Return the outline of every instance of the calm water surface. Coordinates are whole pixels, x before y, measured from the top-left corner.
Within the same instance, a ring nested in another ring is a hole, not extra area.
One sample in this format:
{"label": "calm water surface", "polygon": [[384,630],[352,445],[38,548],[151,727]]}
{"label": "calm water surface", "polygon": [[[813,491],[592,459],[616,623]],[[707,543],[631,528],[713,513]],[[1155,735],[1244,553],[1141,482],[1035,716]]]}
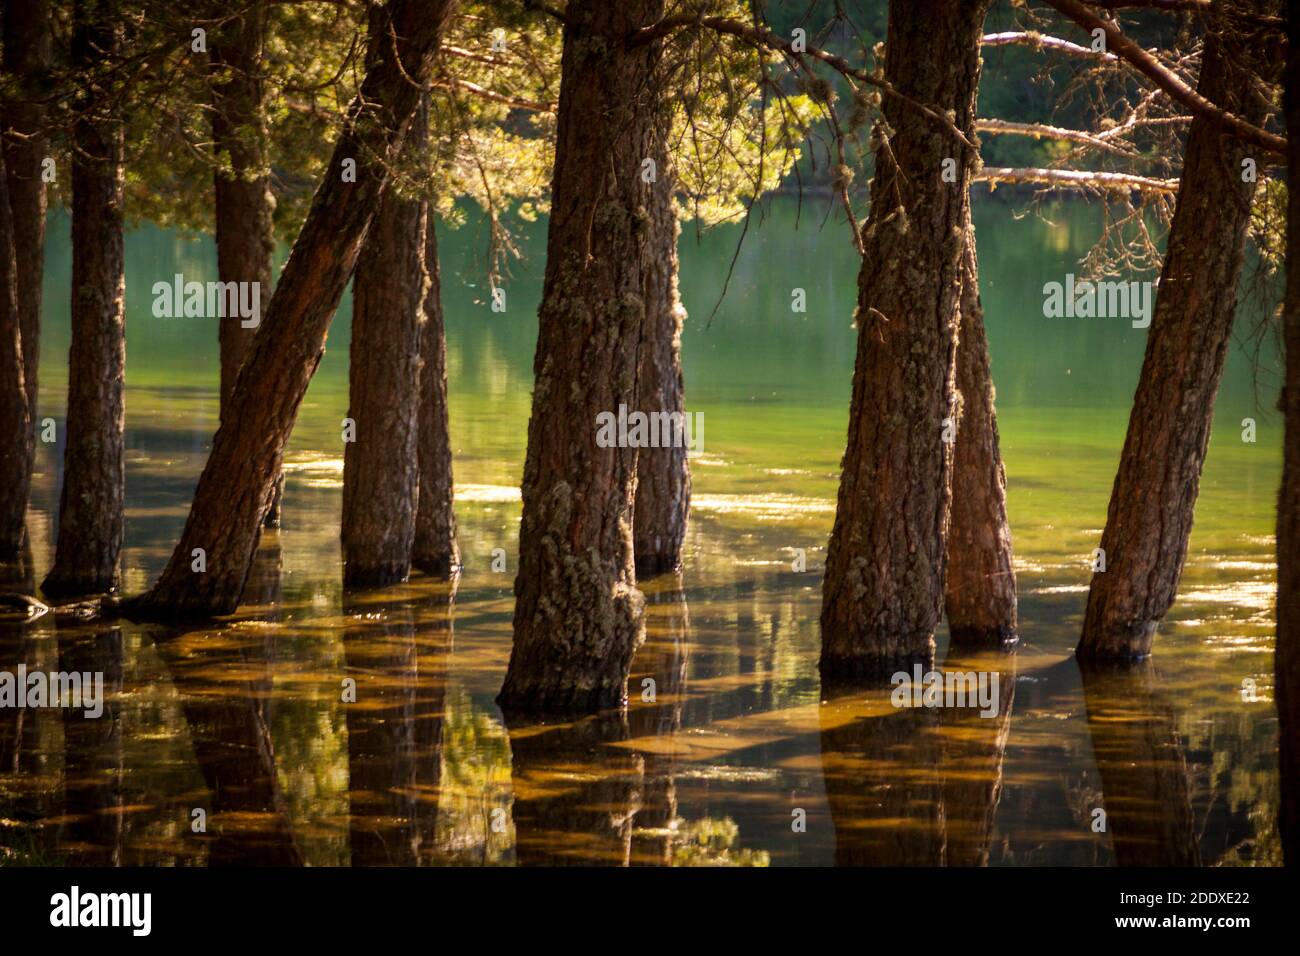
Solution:
{"label": "calm water surface", "polygon": [[[350,313],[345,301],[289,447],[283,530],[265,534],[246,605],[233,619],[199,630],[0,621],[0,669],[104,671],[109,697],[102,720],[58,710],[0,710],[0,863],[87,863],[120,865],[633,863],[654,865],[1027,864],[1281,863],[1275,822],[1278,782],[1272,685],[1272,525],[1281,432],[1272,352],[1256,368],[1245,334],[1258,317],[1246,310],[1222,388],[1180,600],[1159,634],[1155,662],[1138,672],[1081,676],[1071,657],[1146,336],[1118,319],[1043,319],[1041,286],[1074,270],[1098,228],[1096,210],[1072,204],[1019,220],[1002,201],[980,200],[975,215],[1019,578],[1022,642],[1017,654],[954,659],[939,645],[943,666],[1000,674],[1000,716],[984,720],[965,710],[895,710],[886,689],[823,702],[817,674],[820,581],[845,435],[853,353],[856,259],[841,224],[820,225],[825,211],[778,201],[750,230],[725,299],[711,321],[739,230],[682,237],[682,296],[691,315],[683,341],[688,409],[705,414],[705,455],[693,463],[694,497],[684,571],[646,583],[649,639],[634,663],[629,712],[563,724],[507,728],[493,702],[508,659],[519,502],[545,232],[538,223],[522,239],[528,258],[507,280],[507,313],[489,310],[481,270],[483,238],[473,226],[441,233],[458,518],[465,569],[457,587],[419,577],[398,589],[343,595],[338,540]],[[217,346],[212,320],[153,318],[149,288],[158,278],[215,279],[213,243],[144,227],[128,236],[127,591],[146,588],[175,544],[216,423]],[[66,219],[51,219],[40,418],[64,416],[70,266]],[[29,523],[36,580],[51,564],[62,448],[41,446]],[[807,290],[808,313],[790,313],[793,288]],[[1258,442],[1240,441],[1244,417],[1258,420]],[[492,572],[495,548],[508,555],[507,573]],[[654,679],[655,701],[641,701],[644,679]]]}

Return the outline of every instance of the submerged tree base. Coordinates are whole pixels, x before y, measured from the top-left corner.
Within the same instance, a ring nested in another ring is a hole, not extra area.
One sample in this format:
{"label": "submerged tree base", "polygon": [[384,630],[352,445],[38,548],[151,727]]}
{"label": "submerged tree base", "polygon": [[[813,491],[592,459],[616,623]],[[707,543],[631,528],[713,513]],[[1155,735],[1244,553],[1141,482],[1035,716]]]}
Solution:
{"label": "submerged tree base", "polygon": [[919,664],[928,669],[933,666],[935,659],[935,643],[929,634],[910,638],[903,642],[880,642],[880,650],[869,650],[865,648],[858,652],[847,654],[828,652],[823,637],[823,649],[819,662],[823,698],[851,690],[879,687],[899,671],[910,672],[914,665]]}
{"label": "submerged tree base", "polygon": [[1076,658],[1082,661],[1109,662],[1142,662],[1149,658],[1159,620],[1116,622],[1107,623],[1097,622],[1091,627],[1085,626],[1076,650]]}
{"label": "submerged tree base", "polygon": [[1016,628],[1009,626],[989,627],[955,627],[950,624],[950,646],[966,649],[1007,649],[1015,646],[1020,642]]}

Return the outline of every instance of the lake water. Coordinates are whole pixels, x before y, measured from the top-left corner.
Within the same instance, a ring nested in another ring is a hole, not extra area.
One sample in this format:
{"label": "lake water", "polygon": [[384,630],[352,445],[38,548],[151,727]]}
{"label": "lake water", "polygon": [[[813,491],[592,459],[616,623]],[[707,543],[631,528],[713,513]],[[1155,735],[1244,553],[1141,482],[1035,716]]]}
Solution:
{"label": "lake water", "polygon": [[[690,316],[683,343],[688,410],[705,414],[705,454],[693,462],[694,497],[683,572],[647,583],[648,641],[634,663],[628,714],[507,730],[494,703],[509,654],[519,500],[546,224],[526,229],[502,314],[491,311],[482,268],[485,237],[477,226],[441,231],[457,514],[465,568],[457,589],[417,576],[405,587],[344,596],[338,542],[350,319],[345,300],[287,453],[283,530],[265,534],[247,604],[234,618],[199,630],[0,622],[0,666],[105,672],[109,700],[99,721],[61,710],[0,710],[0,863],[201,864],[207,863],[426,864],[620,863],[685,865],[1278,863],[1276,717],[1272,703],[1273,515],[1280,472],[1277,357],[1268,349],[1256,364],[1248,333],[1259,317],[1244,309],[1223,384],[1180,599],[1160,631],[1150,667],[1082,680],[1072,656],[1146,337],[1123,319],[1044,319],[1042,285],[1074,271],[1099,227],[1096,208],[1066,203],[1023,218],[998,198],[976,203],[980,264],[1020,589],[1021,645],[1015,654],[948,660],[942,631],[938,658],[946,667],[1000,674],[999,716],[891,707],[887,690],[823,702],[818,677],[820,583],[848,417],[857,262],[843,224],[820,207],[779,199],[749,229],[726,295],[712,318],[740,229],[683,234],[681,291]],[[127,237],[127,500],[125,590],[144,590],[174,547],[217,421],[216,320],[153,318],[152,282],[216,278],[213,242],[141,226]],[[66,217],[51,217],[39,417],[63,418],[71,258]],[[61,447],[40,445],[29,523],[37,581],[52,561]],[[792,289],[806,289],[807,313],[791,313]],[[1243,443],[1241,420],[1257,420],[1258,441]],[[506,573],[491,570],[495,548],[508,555]],[[343,703],[346,678],[356,681],[356,703]],[[644,679],[654,679],[655,701],[642,701]]]}

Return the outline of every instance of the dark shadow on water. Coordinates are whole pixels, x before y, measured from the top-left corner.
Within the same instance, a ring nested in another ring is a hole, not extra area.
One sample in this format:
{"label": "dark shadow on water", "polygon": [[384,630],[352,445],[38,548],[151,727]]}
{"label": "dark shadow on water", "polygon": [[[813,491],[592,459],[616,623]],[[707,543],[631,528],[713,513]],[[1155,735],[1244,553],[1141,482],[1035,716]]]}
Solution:
{"label": "dark shadow on water", "polygon": [[417,625],[417,607],[409,600],[386,600],[384,591],[348,593],[343,607],[350,620],[343,634],[347,678],[355,681],[355,701],[344,698],[343,709],[348,737],[350,858],[353,866],[415,866],[436,861],[436,837],[443,748],[448,663],[453,644],[454,579],[438,607],[426,602],[422,621]]}
{"label": "dark shadow on water", "polygon": [[1192,809],[1190,776],[1183,746],[1177,731],[1174,710],[1161,689],[1155,668],[1149,663],[1124,667],[1081,666],[1089,732],[1102,784],[1106,827],[1112,838],[1117,863],[1122,866],[1201,866],[1201,857]]}

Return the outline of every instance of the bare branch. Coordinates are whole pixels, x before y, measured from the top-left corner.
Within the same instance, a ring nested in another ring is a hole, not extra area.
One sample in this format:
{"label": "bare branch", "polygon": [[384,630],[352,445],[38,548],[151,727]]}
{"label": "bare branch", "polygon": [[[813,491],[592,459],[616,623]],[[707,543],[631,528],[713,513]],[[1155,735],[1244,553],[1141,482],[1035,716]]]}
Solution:
{"label": "bare branch", "polygon": [[1016,135],[1039,139],[1049,139],[1076,142],[1127,157],[1133,158],[1138,155],[1131,149],[1110,141],[1090,132],[1063,128],[1045,124],[1012,122],[998,119],[990,119],[980,118],[975,121],[975,131],[999,135]]}
{"label": "bare branch", "polygon": [[1218,124],[1240,139],[1273,153],[1286,154],[1286,138],[1269,132],[1247,122],[1211,102],[1158,62],[1154,56],[1126,36],[1115,23],[1099,17],[1079,0],[1044,0],[1051,6],[1089,31],[1100,29],[1104,32],[1108,49],[1152,81],[1172,98],[1193,113]]}
{"label": "bare branch", "polygon": [[1027,167],[1009,168],[984,167],[973,175],[973,181],[990,183],[990,189],[1002,184],[1033,184],[1051,187],[1095,192],[1112,191],[1134,191],[1165,193],[1177,193],[1180,179],[1159,179],[1131,174]]}
{"label": "bare branch", "polygon": [[1038,33],[1034,31],[1025,32],[1006,32],[986,35],[981,38],[981,45],[988,47],[1019,45],[1028,46],[1035,49],[1044,49],[1069,55],[1105,61],[1114,61],[1118,59],[1114,54],[1099,51],[1059,38]]}

